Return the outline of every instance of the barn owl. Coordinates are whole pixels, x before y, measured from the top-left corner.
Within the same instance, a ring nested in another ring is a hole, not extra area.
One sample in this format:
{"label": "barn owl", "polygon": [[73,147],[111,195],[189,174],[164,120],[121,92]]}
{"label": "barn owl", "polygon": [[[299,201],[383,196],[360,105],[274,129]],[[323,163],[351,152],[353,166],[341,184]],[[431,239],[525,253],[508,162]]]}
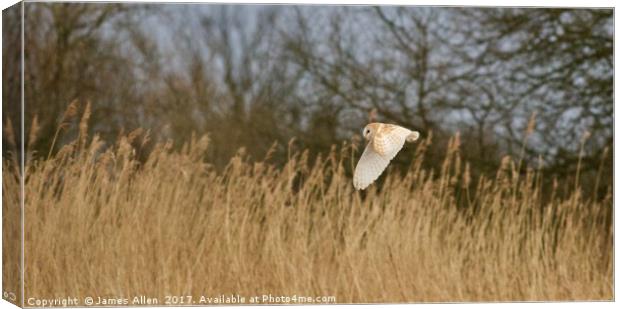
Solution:
{"label": "barn owl", "polygon": [[355,169],[353,179],[354,187],[358,190],[363,190],[376,180],[385,169],[389,163],[401,149],[405,142],[415,142],[419,137],[419,132],[410,130],[393,124],[375,123],[369,123],[363,130],[363,137],[369,141]]}

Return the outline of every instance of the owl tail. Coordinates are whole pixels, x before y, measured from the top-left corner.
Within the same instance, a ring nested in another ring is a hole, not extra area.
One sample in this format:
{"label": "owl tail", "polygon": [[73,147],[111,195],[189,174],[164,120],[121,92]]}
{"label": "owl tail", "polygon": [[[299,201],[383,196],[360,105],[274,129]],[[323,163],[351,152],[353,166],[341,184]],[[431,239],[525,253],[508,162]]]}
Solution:
{"label": "owl tail", "polygon": [[406,137],[406,141],[409,142],[413,142],[417,140],[419,138],[420,134],[419,132],[415,131],[411,131],[411,133]]}

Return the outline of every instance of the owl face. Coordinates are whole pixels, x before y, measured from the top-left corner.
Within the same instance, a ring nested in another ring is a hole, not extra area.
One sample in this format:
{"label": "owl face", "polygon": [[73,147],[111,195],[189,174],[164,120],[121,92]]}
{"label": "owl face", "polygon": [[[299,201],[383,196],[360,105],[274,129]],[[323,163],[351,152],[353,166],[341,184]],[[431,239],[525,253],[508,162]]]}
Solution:
{"label": "owl face", "polygon": [[363,139],[369,140],[370,138],[371,130],[368,125],[366,126],[365,126],[363,130],[362,135],[365,138]]}
{"label": "owl face", "polygon": [[362,136],[367,140],[371,140],[374,135],[375,132],[378,128],[378,124],[376,123],[372,123],[365,126],[362,132]]}

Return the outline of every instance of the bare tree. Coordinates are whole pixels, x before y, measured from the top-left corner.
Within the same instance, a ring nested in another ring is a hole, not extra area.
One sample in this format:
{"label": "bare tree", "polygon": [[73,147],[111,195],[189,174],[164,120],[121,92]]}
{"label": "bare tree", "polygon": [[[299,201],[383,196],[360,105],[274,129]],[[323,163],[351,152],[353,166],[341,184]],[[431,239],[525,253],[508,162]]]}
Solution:
{"label": "bare tree", "polygon": [[[187,137],[193,131],[209,132],[215,146],[211,150],[212,158],[221,166],[241,147],[247,147],[249,154],[257,158],[266,154],[274,140],[284,146],[298,131],[299,124],[295,111],[298,100],[296,89],[301,76],[284,60],[277,30],[280,9],[273,7],[260,9],[255,12],[240,7],[233,9],[227,6],[212,6],[207,10],[199,12],[194,16],[198,21],[197,30],[181,39],[180,45],[187,46],[190,56],[184,61],[185,71],[176,72],[168,78],[168,89],[173,92],[171,99],[183,97],[180,103],[185,108],[169,108],[180,118],[170,125],[175,127],[173,135]],[[191,115],[190,122],[179,119]]]}
{"label": "bare tree", "polygon": [[25,8],[25,21],[27,30],[25,34],[25,75],[26,129],[36,116],[41,127],[35,147],[46,153],[51,146],[51,140],[60,118],[70,102],[76,99],[82,102],[91,101],[93,105],[92,118],[98,132],[112,138],[121,127],[127,126],[138,127],[138,105],[141,85],[139,76],[143,67],[139,63],[141,53],[133,44],[139,36],[137,23],[142,13],[149,7],[115,4],[35,3],[26,3]]}
{"label": "bare tree", "polygon": [[[581,144],[583,135],[589,135],[580,166],[594,175],[601,165],[602,154],[612,146],[613,98],[613,11],[601,9],[586,10],[580,9],[488,9],[464,10],[460,12],[470,24],[467,31],[474,43],[484,45],[484,53],[478,57],[481,67],[502,66],[508,75],[497,72],[496,77],[504,91],[502,96],[515,107],[514,111],[503,120],[503,137],[510,144],[521,144],[523,131],[532,112],[537,112],[536,130],[532,141],[528,144],[527,153],[533,158],[540,156],[545,159],[547,169],[559,175],[574,175],[579,161]],[[611,167],[611,157],[607,157],[606,165]]]}

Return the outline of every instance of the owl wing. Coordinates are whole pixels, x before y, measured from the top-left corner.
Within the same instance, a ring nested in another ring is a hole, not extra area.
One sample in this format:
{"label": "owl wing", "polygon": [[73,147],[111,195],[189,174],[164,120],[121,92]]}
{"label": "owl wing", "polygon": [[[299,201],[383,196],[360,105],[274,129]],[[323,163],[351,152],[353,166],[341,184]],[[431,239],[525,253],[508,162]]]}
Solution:
{"label": "owl wing", "polygon": [[370,143],[366,147],[354,171],[354,186],[357,190],[364,189],[378,178],[386,168],[390,162],[402,148],[406,139],[412,132],[408,129],[393,125],[389,125],[382,132],[378,132]]}
{"label": "owl wing", "polygon": [[358,190],[362,190],[364,189],[378,178],[388,165],[390,160],[376,152],[373,148],[370,142],[366,147],[361,157],[356,166],[353,179],[354,187]]}

